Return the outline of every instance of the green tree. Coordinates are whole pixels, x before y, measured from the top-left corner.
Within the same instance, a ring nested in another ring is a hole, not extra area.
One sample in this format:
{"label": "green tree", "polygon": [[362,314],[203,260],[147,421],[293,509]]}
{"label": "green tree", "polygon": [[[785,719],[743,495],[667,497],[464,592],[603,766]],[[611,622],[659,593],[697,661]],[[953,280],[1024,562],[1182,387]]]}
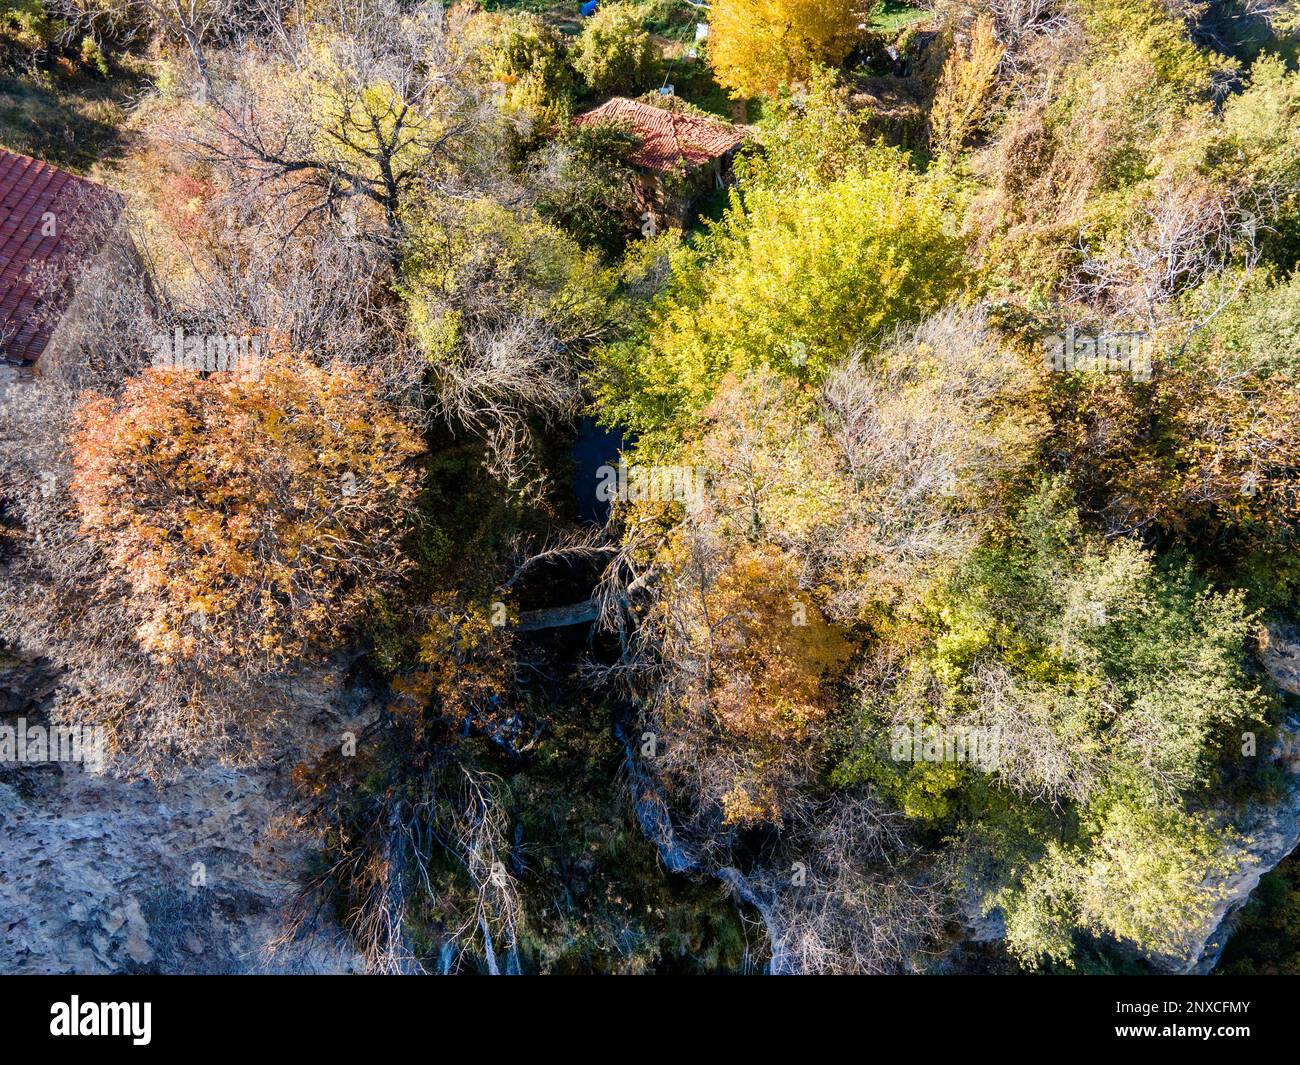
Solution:
{"label": "green tree", "polygon": [[654,42],[644,27],[638,6],[626,3],[602,4],[595,14],[587,19],[573,51],[573,65],[593,93],[600,94],[635,91],[646,88],[655,80],[658,57]]}
{"label": "green tree", "polygon": [[1224,894],[1223,880],[1239,866],[1243,855],[1233,845],[1236,837],[1215,827],[1206,815],[1192,815],[1173,807],[1132,806],[1116,802],[1105,815],[1084,847],[1071,847],[1049,842],[1044,856],[1026,872],[1020,889],[1003,897],[1007,915],[1007,943],[1012,953],[1031,965],[1045,959],[1070,965],[1074,929],[1110,935],[1149,953],[1184,959]]}
{"label": "green tree", "polygon": [[873,153],[868,141],[869,113],[851,108],[848,89],[840,85],[832,72],[819,69],[811,76],[802,95],[784,95],[766,108],[757,132],[761,151],[745,153],[735,164],[742,186],[760,185],[774,190],[826,184],[843,176],[852,168],[870,168]]}
{"label": "green tree", "polygon": [[538,209],[542,217],[563,228],[584,246],[598,248],[611,258],[621,253],[632,230],[636,202],[634,194],[635,173],[626,161],[627,155],[638,143],[636,136],[623,126],[615,123],[599,122],[570,127],[543,153],[531,176],[539,194]]}
{"label": "green tree", "polygon": [[511,12],[502,16],[484,12],[478,16],[484,23],[480,31],[486,38],[479,57],[486,76],[502,87],[505,110],[523,116],[535,126],[550,130],[562,127],[568,117],[571,95],[575,87],[574,72],[569,64],[564,39],[557,29],[532,12]]}

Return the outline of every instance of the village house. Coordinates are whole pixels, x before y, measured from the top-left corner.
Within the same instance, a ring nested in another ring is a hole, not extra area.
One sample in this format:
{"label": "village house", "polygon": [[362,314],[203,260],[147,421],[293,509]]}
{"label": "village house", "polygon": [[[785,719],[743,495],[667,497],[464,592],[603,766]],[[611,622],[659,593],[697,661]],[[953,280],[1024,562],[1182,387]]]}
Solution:
{"label": "village house", "polygon": [[121,223],[123,201],[118,194],[98,184],[67,173],[45,162],[0,149],[0,379],[19,380],[40,374],[53,365],[63,352],[74,350],[83,340],[85,300],[92,276],[136,263],[134,248]]}
{"label": "village house", "polygon": [[691,207],[710,192],[733,182],[732,163],[736,151],[745,141],[743,130],[722,120],[707,119],[616,96],[595,109],[574,117],[575,125],[609,122],[622,125],[636,135],[640,143],[626,159],[638,176],[635,191],[638,213],[653,229],[661,226],[682,228],[689,220]]}

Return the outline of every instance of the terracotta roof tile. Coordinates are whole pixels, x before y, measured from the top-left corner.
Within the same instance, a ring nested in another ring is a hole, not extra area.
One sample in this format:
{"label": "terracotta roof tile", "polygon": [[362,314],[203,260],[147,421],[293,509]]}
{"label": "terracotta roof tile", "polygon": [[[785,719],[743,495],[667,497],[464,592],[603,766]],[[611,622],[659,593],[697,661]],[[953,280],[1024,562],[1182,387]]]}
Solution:
{"label": "terracotta roof tile", "polygon": [[[47,163],[0,148],[0,356],[22,363],[36,362],[49,340],[61,306],[70,295],[67,274],[74,258],[92,254],[100,246],[96,233],[104,216],[117,217],[123,204],[117,193],[97,184],[68,174]],[[52,271],[58,287],[50,293],[41,274]],[[47,214],[54,216],[54,234],[44,233]]]}
{"label": "terracotta roof tile", "polygon": [[645,169],[667,173],[682,164],[687,169],[693,169],[722,156],[742,143],[745,137],[737,128],[721,120],[714,121],[677,113],[621,97],[615,97],[593,110],[577,116],[572,120],[578,125],[606,121],[626,124],[643,142],[629,157],[629,163]]}

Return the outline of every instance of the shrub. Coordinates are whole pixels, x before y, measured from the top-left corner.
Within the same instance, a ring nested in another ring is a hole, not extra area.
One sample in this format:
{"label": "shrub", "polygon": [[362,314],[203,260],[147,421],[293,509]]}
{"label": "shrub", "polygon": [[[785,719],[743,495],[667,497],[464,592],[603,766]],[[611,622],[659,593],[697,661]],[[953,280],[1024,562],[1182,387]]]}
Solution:
{"label": "shrub", "polygon": [[285,354],[266,359],[259,375],[149,370],[128,381],[120,398],[92,398],[81,407],[75,440],[72,490],[84,534],[101,547],[111,575],[129,588],[139,645],[165,661],[186,660],[198,665],[284,661],[341,633],[377,592],[404,570],[400,545],[416,479],[409,460],[422,449],[416,437],[383,409],[365,378],[350,370],[324,371]]}
{"label": "shrub", "polygon": [[587,22],[574,50],[573,65],[593,93],[602,94],[638,90],[646,87],[655,80],[658,56],[649,34],[644,28],[637,8],[631,4],[620,3],[602,7]]}

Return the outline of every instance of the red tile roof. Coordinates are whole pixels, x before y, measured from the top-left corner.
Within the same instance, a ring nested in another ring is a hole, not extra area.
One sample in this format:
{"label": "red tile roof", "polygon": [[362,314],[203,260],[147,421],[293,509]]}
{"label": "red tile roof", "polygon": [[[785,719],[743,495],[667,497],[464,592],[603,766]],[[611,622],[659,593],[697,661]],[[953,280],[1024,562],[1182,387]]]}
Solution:
{"label": "red tile roof", "polygon": [[724,155],[744,142],[743,134],[733,126],[720,120],[714,121],[674,112],[621,97],[615,97],[593,110],[577,116],[572,120],[578,125],[606,121],[627,125],[641,140],[641,145],[629,155],[628,162],[645,169],[666,172],[683,165],[687,169],[693,169]]}
{"label": "red tile roof", "polygon": [[[43,351],[71,292],[68,271],[75,261],[94,254],[102,242],[103,222],[119,215],[123,201],[114,191],[69,174],[47,163],[0,149],[0,357],[21,363],[34,363]],[[45,223],[49,214],[53,216],[53,235]]]}

